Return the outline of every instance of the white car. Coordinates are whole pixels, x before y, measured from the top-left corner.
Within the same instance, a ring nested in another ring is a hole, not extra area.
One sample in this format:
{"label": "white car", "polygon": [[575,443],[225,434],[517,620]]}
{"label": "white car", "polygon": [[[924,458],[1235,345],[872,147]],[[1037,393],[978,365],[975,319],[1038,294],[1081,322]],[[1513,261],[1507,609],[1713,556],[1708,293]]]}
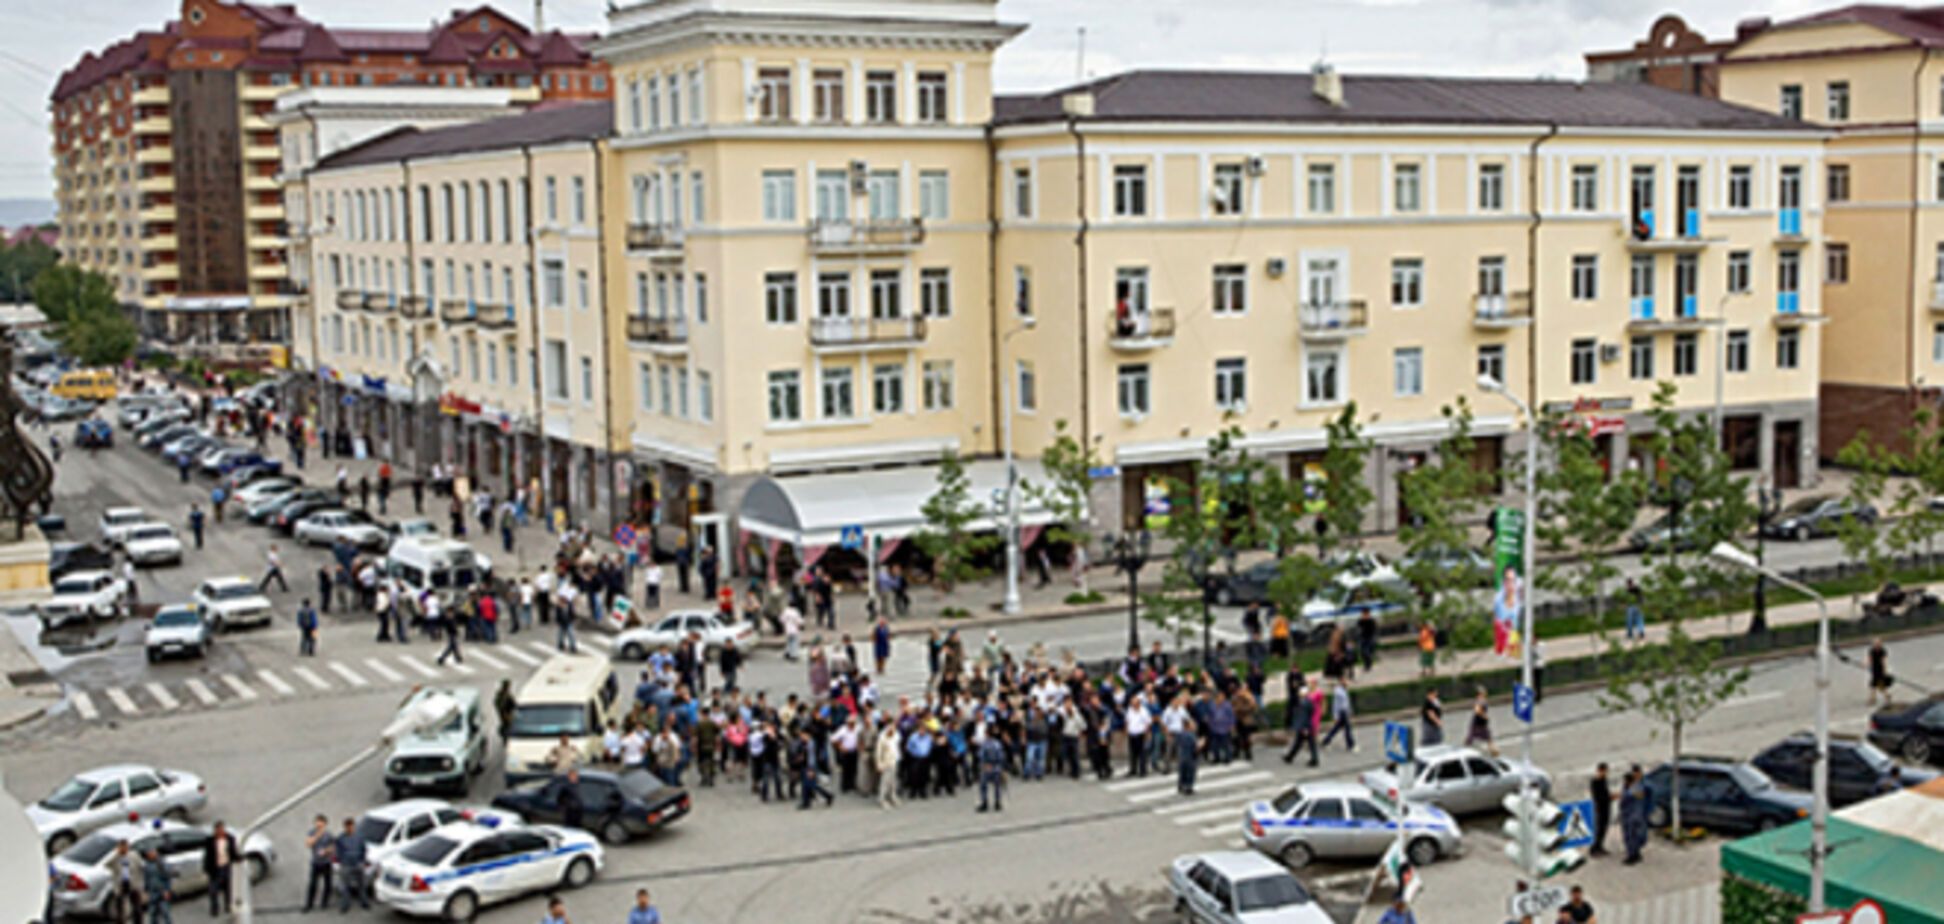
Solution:
{"label": "white car", "polygon": [[439,916],[448,921],[471,921],[481,907],[537,891],[587,886],[604,866],[604,851],[593,835],[584,831],[553,826],[485,825],[462,820],[434,829],[379,865],[373,893],[379,902],[397,912],[422,917]]}
{"label": "white car", "polygon": [[439,531],[429,520],[422,518],[409,518],[396,521],[388,530],[393,540],[437,540],[441,538]]}
{"label": "white car", "polygon": [[103,542],[111,548],[120,545],[127,535],[134,527],[151,522],[153,518],[139,507],[113,507],[103,511],[99,521],[99,528]]}
{"label": "white car", "polygon": [[744,621],[724,622],[717,613],[701,610],[681,610],[667,614],[650,625],[622,631],[615,640],[614,649],[622,659],[643,661],[651,651],[664,646],[674,647],[684,641],[691,632],[700,634],[707,648],[712,651],[721,648],[726,641],[733,640],[746,654],[752,651],[757,641],[755,627]]}
{"label": "white car", "polygon": [[155,662],[168,655],[186,655],[199,658],[205,654],[212,638],[210,625],[194,606],[168,605],[158,609],[145,631],[145,650],[148,661]]}
{"label": "white car", "polygon": [[[205,889],[208,885],[201,858],[213,832],[207,827],[164,819],[116,822],[86,836],[53,858],[51,865],[55,881],[54,906],[65,917],[97,916],[113,918],[111,901],[115,879],[116,847],[125,840],[130,846],[130,854],[139,862],[152,848],[172,871],[171,888],[176,900]],[[276,860],[276,851],[268,838],[260,833],[251,835],[238,845],[249,880],[256,883],[268,875]]]}
{"label": "white car", "polygon": [[235,499],[242,507],[247,508],[271,496],[291,492],[302,486],[297,479],[286,476],[271,476],[250,483],[236,492]]}
{"label": "white car", "polygon": [[304,544],[329,546],[341,541],[357,549],[377,549],[385,547],[388,540],[386,532],[369,518],[345,509],[332,508],[311,513],[295,525],[292,536]]}
{"label": "white car", "polygon": [[1188,920],[1213,924],[1332,924],[1332,919],[1297,878],[1281,865],[1256,853],[1241,850],[1185,855],[1176,859],[1166,870],[1177,913]]}
{"label": "white car", "polygon": [[191,597],[198,611],[210,625],[212,632],[252,625],[268,625],[272,618],[271,602],[257,590],[257,585],[243,577],[210,578],[198,585]]}
{"label": "white car", "polygon": [[83,835],[136,814],[143,816],[162,816],[180,820],[207,805],[206,787],[200,777],[183,771],[160,769],[145,765],[125,764],[96,768],[76,775],[43,799],[26,807],[26,813],[51,853],[59,853]]}
{"label": "white car", "polygon": [[443,800],[428,798],[414,798],[390,803],[369,810],[359,819],[355,831],[367,848],[367,873],[373,873],[376,867],[422,837],[445,825],[471,821],[490,828],[520,824],[522,820],[516,813],[481,806],[455,806]]}
{"label": "white car", "polygon": [[74,571],[53,584],[53,598],[38,605],[36,611],[44,627],[50,629],[59,628],[73,622],[110,618],[117,611],[127,590],[126,582],[106,571]]}
{"label": "white car", "polygon": [[123,535],[122,546],[131,561],[138,566],[181,563],[183,555],[183,546],[173,527],[163,523],[152,522],[140,524]]}

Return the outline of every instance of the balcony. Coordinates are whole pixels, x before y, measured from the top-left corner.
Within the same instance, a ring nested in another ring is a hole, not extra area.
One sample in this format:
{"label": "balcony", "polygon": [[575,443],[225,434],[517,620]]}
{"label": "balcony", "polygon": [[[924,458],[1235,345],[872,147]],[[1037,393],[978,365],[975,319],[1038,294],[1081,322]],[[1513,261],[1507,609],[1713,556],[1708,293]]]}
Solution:
{"label": "balcony", "polygon": [[154,235],[142,239],[141,246],[145,253],[172,252],[178,250],[178,238],[174,233]]}
{"label": "balcony", "polygon": [[660,354],[676,354],[687,352],[688,334],[685,316],[655,317],[641,315],[632,315],[627,318],[626,334],[630,342]]}
{"label": "balcony", "polygon": [[255,102],[274,100],[284,92],[294,88],[290,86],[278,86],[263,84],[246,84],[240,88],[239,95],[242,100]]}
{"label": "balcony", "polygon": [[1796,328],[1807,324],[1820,323],[1828,320],[1827,316],[1805,313],[1802,308],[1800,291],[1779,291],[1776,295],[1776,311],[1772,316],[1773,325],[1778,328]]}
{"label": "balcony", "polygon": [[336,304],[339,309],[348,311],[361,309],[363,305],[364,293],[354,290],[339,290],[336,295]]}
{"label": "balcony", "polygon": [[922,220],[915,218],[903,219],[877,219],[853,222],[821,220],[811,224],[808,231],[809,244],[813,255],[854,255],[895,254],[908,252],[923,242],[925,235]]}
{"label": "balcony", "polygon": [[174,222],[176,218],[176,211],[174,205],[156,205],[142,207],[137,213],[138,220],[145,222]]}
{"label": "balcony", "polygon": [[136,135],[167,135],[171,130],[171,120],[166,116],[150,116],[136,120],[133,126],[133,130]]}
{"label": "balcony", "polygon": [[408,295],[400,298],[398,314],[402,317],[409,320],[429,320],[433,317],[429,301],[425,296]]}
{"label": "balcony", "polygon": [[261,115],[250,114],[243,117],[241,121],[242,130],[255,132],[266,131],[275,131],[276,127]]}
{"label": "balcony", "polygon": [[283,206],[279,204],[256,203],[247,205],[245,209],[245,216],[248,221],[281,221],[284,217]]}
{"label": "balcony", "polygon": [[244,146],[243,153],[246,160],[281,160],[282,153],[278,147],[273,144],[269,145],[252,144]]}
{"label": "balcony", "polygon": [[365,311],[378,314],[389,314],[395,312],[397,308],[397,297],[388,293],[374,293],[366,293],[361,305]]}
{"label": "balcony", "polygon": [[473,300],[460,298],[448,298],[440,300],[440,320],[444,323],[450,325],[471,324],[476,318],[476,305]]}
{"label": "balcony", "polygon": [[482,328],[492,330],[512,330],[517,322],[513,306],[493,303],[482,303],[477,306],[475,321]]}
{"label": "balcony", "polygon": [[289,246],[290,240],[284,237],[252,234],[247,239],[247,245],[250,250],[282,250]]}
{"label": "balcony", "polygon": [[144,146],[136,152],[135,159],[138,163],[145,164],[168,163],[172,162],[173,152],[172,146],[166,144]]}
{"label": "balcony", "polygon": [[169,102],[169,89],[165,86],[158,85],[140,88],[131,95],[131,103],[136,106],[165,105]]}
{"label": "balcony", "polygon": [[1698,252],[1718,240],[1700,236],[1700,216],[1698,208],[1681,209],[1678,235],[1664,237],[1655,235],[1657,228],[1654,211],[1644,210],[1636,215],[1630,223],[1626,237],[1629,250],[1648,253],[1670,252],[1685,253]]}
{"label": "balcony", "polygon": [[251,192],[273,192],[281,188],[278,178],[274,176],[258,175],[251,175],[245,178],[244,189]]}
{"label": "balcony", "polygon": [[907,348],[921,344],[926,338],[926,320],[920,317],[877,318],[833,316],[811,318],[809,336],[812,346],[819,351],[838,351]]}
{"label": "balcony", "polygon": [[1363,335],[1368,329],[1367,303],[1359,298],[1346,301],[1308,302],[1299,305],[1299,319],[1302,337],[1307,340],[1328,341]]}
{"label": "balcony", "polygon": [[263,262],[259,261],[252,264],[249,268],[248,275],[253,280],[275,280],[287,278],[289,271],[288,266],[281,262]]}
{"label": "balcony", "polygon": [[140,277],[146,281],[157,281],[175,279],[179,278],[179,264],[171,262],[148,265],[141,268]]}
{"label": "balcony", "polygon": [[1701,318],[1698,313],[1698,298],[1691,294],[1680,294],[1673,298],[1675,309],[1670,316],[1661,316],[1657,312],[1660,303],[1654,295],[1633,296],[1630,301],[1629,328],[1636,331],[1647,332],[1697,329],[1712,323]]}
{"label": "balcony", "polygon": [[1175,334],[1175,314],[1172,308],[1150,308],[1109,318],[1108,345],[1116,351],[1132,353],[1145,352],[1171,344]]}
{"label": "balcony", "polygon": [[684,252],[684,233],[681,227],[665,223],[631,223],[626,229],[626,248],[631,255],[644,255],[656,260],[680,260]]}
{"label": "balcony", "polygon": [[1803,233],[1801,210],[1797,207],[1785,207],[1778,210],[1778,223],[1776,241],[1778,245],[1793,246],[1803,244],[1807,240]]}
{"label": "balcony", "polygon": [[173,175],[148,176],[137,180],[135,186],[137,191],[141,193],[173,193],[175,187]]}
{"label": "balcony", "polygon": [[1483,330],[1502,330],[1530,325],[1532,320],[1530,292],[1520,291],[1509,293],[1482,293],[1474,295],[1474,306],[1473,323],[1475,328]]}

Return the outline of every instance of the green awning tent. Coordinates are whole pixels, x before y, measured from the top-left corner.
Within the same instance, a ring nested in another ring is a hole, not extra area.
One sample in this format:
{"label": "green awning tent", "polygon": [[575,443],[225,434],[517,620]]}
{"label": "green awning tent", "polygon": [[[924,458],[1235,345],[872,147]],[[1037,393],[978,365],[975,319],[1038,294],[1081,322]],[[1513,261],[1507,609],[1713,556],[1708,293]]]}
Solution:
{"label": "green awning tent", "polygon": [[[1944,787],[1933,784],[1864,802],[1832,815],[1827,828],[1831,851],[1824,871],[1828,907],[1847,908],[1866,898],[1881,904],[1890,924],[1944,924]],[[1723,873],[1806,898],[1809,888],[1808,848],[1811,840],[1811,825],[1806,821],[1723,845],[1720,856]]]}

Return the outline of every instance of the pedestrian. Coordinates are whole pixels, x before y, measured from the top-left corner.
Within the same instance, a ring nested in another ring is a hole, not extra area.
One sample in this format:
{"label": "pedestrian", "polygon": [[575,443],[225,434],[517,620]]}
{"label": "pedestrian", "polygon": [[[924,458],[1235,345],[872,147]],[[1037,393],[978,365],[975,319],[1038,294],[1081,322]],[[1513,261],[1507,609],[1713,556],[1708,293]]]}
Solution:
{"label": "pedestrian", "polygon": [[140,592],[137,573],[132,557],[123,561],[120,574],[127,592],[127,603],[131,611],[140,603]]}
{"label": "pedestrian", "polygon": [[1401,896],[1396,898],[1378,920],[1378,924],[1418,924],[1416,917],[1409,907],[1407,900]]}
{"label": "pedestrian", "polygon": [[1593,841],[1588,854],[1595,857],[1607,855],[1604,845],[1611,819],[1613,794],[1610,787],[1607,762],[1599,762],[1589,786],[1590,797],[1593,813]]}
{"label": "pedestrian", "polygon": [[636,891],[635,904],[628,914],[625,924],[662,924],[662,918],[659,912],[651,902],[649,889],[643,888]]}
{"label": "pedestrian", "polygon": [[358,492],[360,496],[360,501],[361,509],[368,511],[370,506],[372,487],[369,477],[366,475],[361,475],[358,482]]}
{"label": "pedestrian", "polygon": [[312,607],[309,598],[304,598],[296,615],[297,626],[300,631],[299,657],[314,657],[316,653],[316,637],[318,625],[318,615],[316,610]]}
{"label": "pedestrian", "polygon": [[701,596],[706,600],[715,598],[718,580],[718,561],[714,545],[706,545],[702,548],[696,569],[701,582],[702,591]]}
{"label": "pedestrian", "polygon": [[200,505],[193,502],[188,517],[188,523],[196,549],[201,551],[204,547],[205,514]]}
{"label": "pedestrian", "polygon": [[1431,677],[1435,672],[1435,662],[1438,645],[1436,628],[1428,620],[1421,623],[1418,633],[1419,663],[1419,678]]}
{"label": "pedestrian", "polygon": [[335,479],[337,492],[341,503],[347,503],[350,494],[347,468],[341,462],[336,471]]}
{"label": "pedestrian", "polygon": [[370,910],[369,888],[365,880],[366,850],[367,846],[356,832],[355,819],[347,817],[342,821],[342,832],[334,841],[340,888],[340,913],[348,913],[353,899],[357,900],[363,910]]}
{"label": "pedestrian", "polygon": [[1468,748],[1482,743],[1483,749],[1495,757],[1499,754],[1492,737],[1489,713],[1489,704],[1486,690],[1481,686],[1476,689],[1474,702],[1465,744]]}
{"label": "pedestrian", "polygon": [[190,467],[192,460],[185,454],[177,457],[177,464],[179,475],[179,480],[183,483],[189,483],[189,477]]}
{"label": "pedestrian", "polygon": [[1622,834],[1626,852],[1622,865],[1636,865],[1642,861],[1642,852],[1648,840],[1649,832],[1648,820],[1650,797],[1644,785],[1644,779],[1639,767],[1635,764],[1629,771],[1623,783],[1623,790],[1620,802]]}
{"label": "pedestrian", "polygon": [[886,619],[880,615],[873,629],[872,644],[876,675],[881,678],[885,674],[891,654],[891,646],[892,634]]}
{"label": "pedestrian", "polygon": [[1890,701],[1893,679],[1887,667],[1887,650],[1881,637],[1873,637],[1868,653],[1869,691],[1869,704],[1874,706],[1880,694],[1887,705]]}
{"label": "pedestrian", "polygon": [[510,737],[511,720],[517,705],[517,701],[512,690],[510,678],[503,678],[494,696],[494,706],[498,722],[498,727],[503,743]]}
{"label": "pedestrian", "polygon": [[644,600],[647,609],[654,610],[659,609],[661,605],[661,595],[663,579],[663,572],[659,562],[654,561],[651,556],[645,569]]}
{"label": "pedestrian", "polygon": [[690,591],[690,570],[693,560],[693,553],[690,547],[688,535],[686,531],[678,536],[675,558],[679,594],[687,595]]}
{"label": "pedestrian", "polygon": [[1292,738],[1289,746],[1282,756],[1282,761],[1289,765],[1307,743],[1309,750],[1308,766],[1314,767],[1318,765],[1318,744],[1315,732],[1317,718],[1313,711],[1319,702],[1309,694],[1309,683],[1304,683],[1302,688],[1292,695],[1286,705],[1288,713]]}
{"label": "pedestrian", "polygon": [[237,848],[236,840],[228,831],[224,823],[219,820],[213,826],[211,834],[202,851],[201,864],[207,883],[207,891],[210,917],[216,917],[228,914],[233,900],[232,888]]}
{"label": "pedestrian", "polygon": [[290,592],[283,572],[281,555],[277,545],[271,544],[266,553],[266,571],[258,586],[259,591],[264,591],[273,580],[277,583],[281,592]]}
{"label": "pedestrian", "polygon": [[317,574],[317,581],[321,612],[329,614],[333,590],[333,576],[330,563],[320,564]]}
{"label": "pedestrian", "polygon": [[565,909],[564,903],[559,897],[548,897],[546,915],[539,924],[571,924]]}
{"label": "pedestrian", "polygon": [[111,862],[111,874],[113,878],[105,904],[114,911],[110,916],[119,924],[140,924],[143,916],[143,894],[140,882],[143,875],[139,865],[139,857],[131,852],[128,840],[121,840],[116,844]]}
{"label": "pedestrian", "polygon": [[1574,924],[1598,924],[1594,906],[1585,899],[1583,888],[1578,883],[1570,887],[1570,897],[1566,905],[1560,909],[1559,921]]}
{"label": "pedestrian", "polygon": [[61,442],[58,434],[50,434],[49,439],[52,461],[56,463],[60,463],[62,453],[61,446]]}
{"label": "pedestrian", "polygon": [[1196,723],[1186,708],[1187,695],[1181,693],[1163,715],[1163,726],[1173,740],[1177,773],[1177,790],[1180,795],[1190,796],[1194,793],[1197,771]]}
{"label": "pedestrian", "polygon": [[415,473],[411,485],[411,490],[415,514],[424,515],[424,502],[425,480],[422,473]]}
{"label": "pedestrian", "polygon": [[1378,638],[1378,624],[1372,609],[1365,609],[1358,619],[1356,625],[1357,652],[1364,671],[1368,672],[1372,669],[1376,655]]}
{"label": "pedestrian", "polygon": [[228,494],[222,486],[218,485],[211,490],[211,503],[216,523],[221,524],[224,520],[226,503],[229,498]]}
{"label": "pedestrian", "polygon": [[562,580],[557,591],[559,598],[555,611],[556,637],[556,650],[577,654],[578,648],[574,625],[576,617],[574,603],[577,592],[574,583],[570,580]]}
{"label": "pedestrian", "polygon": [[1443,725],[1442,718],[1443,712],[1438,689],[1427,689],[1420,711],[1421,724],[1420,745],[1426,747],[1443,743]]}
{"label": "pedestrian", "polygon": [[1357,751],[1352,725],[1353,703],[1350,691],[1350,679],[1346,677],[1338,680],[1333,688],[1331,701],[1333,714],[1333,724],[1320,743],[1321,748],[1327,748],[1339,731],[1343,732],[1345,738],[1347,751],[1353,752]]}
{"label": "pedestrian", "polygon": [[737,648],[733,639],[725,639],[718,651],[718,669],[722,676],[723,692],[733,694],[739,692],[737,676],[743,661],[742,652]]}
{"label": "pedestrian", "polygon": [[[168,864],[161,859],[157,850],[152,847],[146,853],[142,870],[143,876],[143,891],[146,897],[150,917],[148,924],[173,924],[171,905],[174,897],[173,888],[173,872]],[[46,919],[52,921],[51,915]]]}
{"label": "pedestrian", "polygon": [[878,803],[881,809],[892,808],[899,802],[898,787],[900,776],[900,765],[903,749],[902,739],[896,722],[885,722],[879,731],[874,754],[878,779]]}
{"label": "pedestrian", "polygon": [[499,524],[499,528],[503,551],[510,556],[514,550],[514,523],[512,517],[501,517]]}
{"label": "pedestrian", "polygon": [[464,660],[460,645],[461,626],[456,613],[457,603],[446,605],[435,592],[427,591],[423,603],[428,622],[435,626],[445,637],[445,645],[436,662],[443,667],[448,656],[461,665]]}
{"label": "pedestrian", "polygon": [[[1003,798],[1005,779],[1006,752],[996,735],[989,732],[979,747],[978,753],[980,802],[977,812],[1003,811]],[[988,792],[991,798],[988,806]]]}
{"label": "pedestrian", "polygon": [[389,495],[392,487],[393,471],[389,461],[382,461],[378,471],[378,495],[380,512],[381,516],[387,513]]}
{"label": "pedestrian", "polygon": [[834,796],[819,782],[818,763],[813,752],[814,746],[808,725],[804,725],[797,731],[797,739],[791,753],[791,763],[799,772],[799,810],[811,809],[815,797],[822,796],[827,807],[834,805]]}
{"label": "pedestrian", "polygon": [[795,661],[798,656],[803,619],[801,612],[794,606],[788,606],[783,610],[782,619],[786,642],[784,656],[786,660]]}

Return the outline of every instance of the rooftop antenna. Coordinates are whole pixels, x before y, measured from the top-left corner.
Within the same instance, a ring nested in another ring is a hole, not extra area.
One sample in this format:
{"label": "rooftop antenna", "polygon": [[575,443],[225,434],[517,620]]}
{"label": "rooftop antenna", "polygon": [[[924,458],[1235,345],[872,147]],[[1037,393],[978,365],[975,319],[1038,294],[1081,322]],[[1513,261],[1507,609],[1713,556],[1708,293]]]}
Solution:
{"label": "rooftop antenna", "polygon": [[1086,49],[1086,28],[1083,24],[1077,28],[1078,42],[1076,62],[1076,81],[1082,81],[1086,79],[1085,63]]}

